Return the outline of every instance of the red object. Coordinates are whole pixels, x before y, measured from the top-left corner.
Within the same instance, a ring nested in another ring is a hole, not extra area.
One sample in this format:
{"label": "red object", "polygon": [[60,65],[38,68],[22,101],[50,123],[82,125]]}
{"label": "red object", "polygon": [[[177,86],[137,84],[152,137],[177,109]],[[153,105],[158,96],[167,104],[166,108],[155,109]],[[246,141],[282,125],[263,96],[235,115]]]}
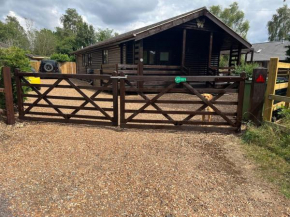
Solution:
{"label": "red object", "polygon": [[256,80],[257,83],[265,83],[265,80],[263,76],[261,75],[259,75],[259,76]]}

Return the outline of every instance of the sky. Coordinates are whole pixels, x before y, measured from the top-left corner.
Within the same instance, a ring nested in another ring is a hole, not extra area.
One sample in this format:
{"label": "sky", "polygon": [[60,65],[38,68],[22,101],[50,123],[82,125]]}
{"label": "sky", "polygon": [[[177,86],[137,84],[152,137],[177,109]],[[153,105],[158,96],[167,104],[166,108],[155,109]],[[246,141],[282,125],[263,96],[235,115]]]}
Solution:
{"label": "sky", "polygon": [[[0,0],[0,18],[3,22],[8,15],[17,17],[22,25],[26,26],[25,18],[33,21],[34,25],[37,29],[46,28],[54,30],[56,26],[61,26],[60,18],[67,8],[75,8],[85,21],[97,28],[107,28],[114,29],[117,33],[122,33],[141,27],[199,8],[205,6],[208,8],[212,5],[220,5],[227,8],[234,0],[217,0],[213,1],[207,0],[60,0]],[[286,2],[289,6],[290,0],[236,0],[241,10],[245,13],[245,17],[250,23],[250,29],[247,38],[249,42],[253,43],[266,42],[268,37],[267,28],[267,22],[272,19],[272,15],[276,13],[276,9],[283,6]]]}

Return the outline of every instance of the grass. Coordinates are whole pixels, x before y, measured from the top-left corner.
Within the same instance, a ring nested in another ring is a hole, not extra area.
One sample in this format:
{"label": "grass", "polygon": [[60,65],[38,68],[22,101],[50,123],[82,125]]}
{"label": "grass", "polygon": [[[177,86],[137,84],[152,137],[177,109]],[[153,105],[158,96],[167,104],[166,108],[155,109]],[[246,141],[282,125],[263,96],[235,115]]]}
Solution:
{"label": "grass", "polygon": [[[262,125],[261,127],[257,128],[253,126],[249,126],[247,130],[243,135],[242,138],[244,142],[246,150],[249,156],[255,160],[259,166],[262,172],[263,176],[273,183],[279,186],[281,192],[288,198],[290,198],[290,135],[282,132],[278,129],[274,127],[267,125]],[[289,127],[290,125],[290,109],[282,111],[283,118],[281,121],[282,125]]]}

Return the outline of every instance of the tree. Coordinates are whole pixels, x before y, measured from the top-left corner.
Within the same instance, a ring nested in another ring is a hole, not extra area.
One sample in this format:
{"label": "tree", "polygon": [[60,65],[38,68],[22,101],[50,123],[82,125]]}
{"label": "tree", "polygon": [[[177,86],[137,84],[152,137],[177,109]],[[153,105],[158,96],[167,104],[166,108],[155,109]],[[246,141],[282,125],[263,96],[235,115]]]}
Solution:
{"label": "tree", "polygon": [[43,29],[39,31],[36,31],[35,35],[34,48],[34,54],[40,55],[49,56],[55,52],[56,50],[56,46],[57,40],[55,35],[51,30],[45,29]]}
{"label": "tree", "polygon": [[57,50],[58,53],[70,54],[72,52],[80,48],[85,47],[92,44],[96,42],[95,35],[95,31],[92,25],[90,25],[84,21],[83,20],[81,16],[77,13],[76,9],[68,8],[65,13],[60,19],[62,23],[63,27],[61,29],[60,27],[56,28],[56,35],[58,39]]}
{"label": "tree", "polygon": [[247,34],[250,27],[249,22],[249,21],[244,19],[244,12],[240,10],[237,2],[233,2],[228,8],[222,9],[223,8],[219,5],[215,5],[210,7],[210,12],[217,16],[219,18],[227,25],[244,38],[246,39]]}
{"label": "tree", "polygon": [[16,46],[25,49],[29,49],[29,41],[27,37],[26,33],[24,29],[20,24],[16,17],[8,16],[7,15],[5,22],[6,23],[4,23],[0,21],[0,41],[10,46]]}
{"label": "tree", "polygon": [[288,38],[290,31],[290,10],[286,4],[284,6],[278,9],[277,10],[277,14],[275,14],[272,16],[272,20],[268,22],[268,25],[267,23],[269,38],[268,36],[269,41],[278,41],[283,40]]}
{"label": "tree", "polygon": [[97,32],[96,33],[96,41],[98,42],[103,41],[110,38],[114,37],[118,35],[119,34],[115,32],[115,34],[113,29],[107,29],[109,28],[103,29],[99,28]]}

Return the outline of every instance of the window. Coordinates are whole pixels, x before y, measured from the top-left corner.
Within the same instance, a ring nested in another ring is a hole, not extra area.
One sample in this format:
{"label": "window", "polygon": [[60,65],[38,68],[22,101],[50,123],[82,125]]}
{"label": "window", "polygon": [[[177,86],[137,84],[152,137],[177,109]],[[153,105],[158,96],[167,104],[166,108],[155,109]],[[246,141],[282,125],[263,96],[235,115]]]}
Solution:
{"label": "window", "polygon": [[86,66],[86,55],[84,54],[82,54],[82,66]]}
{"label": "window", "polygon": [[108,64],[109,63],[108,58],[108,50],[103,50],[103,56],[102,54],[103,58],[103,62],[102,60],[103,64]]}
{"label": "window", "polygon": [[169,52],[160,52],[160,62],[169,62]]}
{"label": "window", "polygon": [[161,64],[169,64],[170,62],[170,52],[168,51],[144,50],[143,53],[143,62],[146,66],[146,64],[152,65]]}
{"label": "window", "polygon": [[87,61],[89,66],[93,65],[92,64],[92,54],[88,54]]}

